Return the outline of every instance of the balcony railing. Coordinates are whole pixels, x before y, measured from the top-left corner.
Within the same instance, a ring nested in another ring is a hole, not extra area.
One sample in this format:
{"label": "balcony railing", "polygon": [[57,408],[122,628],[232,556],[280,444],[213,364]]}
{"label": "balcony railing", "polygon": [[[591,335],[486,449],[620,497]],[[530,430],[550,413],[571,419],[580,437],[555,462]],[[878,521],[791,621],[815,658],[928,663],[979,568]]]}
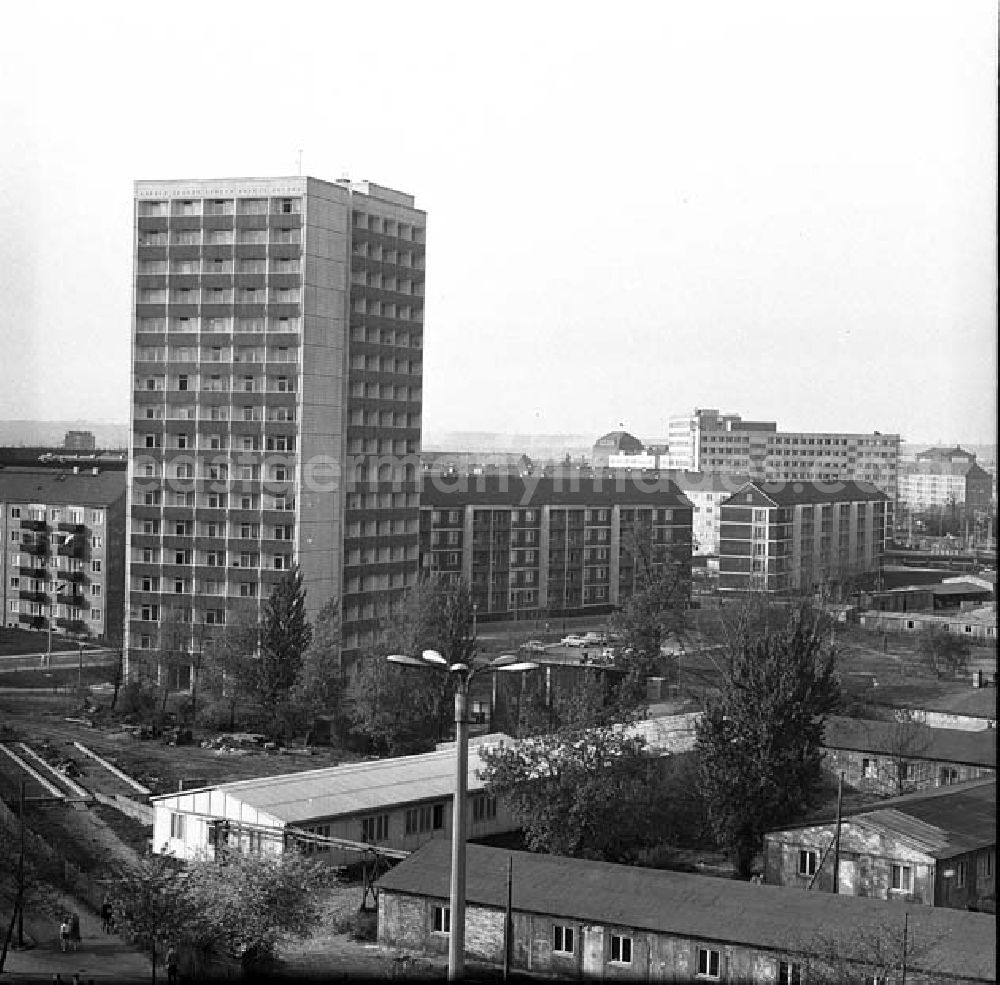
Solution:
{"label": "balcony railing", "polygon": [[60,521],[58,524],[58,529],[61,532],[76,533],[82,533],[85,527],[83,523],[67,521]]}
{"label": "balcony railing", "polygon": [[22,589],[19,593],[21,600],[45,605],[49,604],[49,597],[46,593]]}
{"label": "balcony railing", "polygon": [[21,519],[21,528],[25,530],[36,531],[44,531],[47,527],[46,521],[43,519]]}
{"label": "balcony railing", "polygon": [[20,550],[35,556],[44,556],[48,554],[48,542],[44,540],[20,544]]}
{"label": "balcony railing", "polygon": [[83,558],[85,547],[82,541],[78,538],[66,543],[60,544],[57,549],[58,556],[74,558]]}

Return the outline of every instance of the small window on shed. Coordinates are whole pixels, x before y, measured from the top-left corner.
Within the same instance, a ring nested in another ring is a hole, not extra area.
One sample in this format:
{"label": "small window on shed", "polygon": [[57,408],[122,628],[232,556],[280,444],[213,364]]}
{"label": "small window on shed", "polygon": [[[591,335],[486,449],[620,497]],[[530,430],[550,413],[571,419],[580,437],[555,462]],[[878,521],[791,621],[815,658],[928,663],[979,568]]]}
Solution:
{"label": "small window on shed", "polygon": [[435,905],[432,909],[432,933],[450,934],[450,907],[445,906]]}
{"label": "small window on shed", "polygon": [[178,813],[171,813],[170,818],[170,837],[173,839],[183,840],[185,838],[186,824],[186,816]]}

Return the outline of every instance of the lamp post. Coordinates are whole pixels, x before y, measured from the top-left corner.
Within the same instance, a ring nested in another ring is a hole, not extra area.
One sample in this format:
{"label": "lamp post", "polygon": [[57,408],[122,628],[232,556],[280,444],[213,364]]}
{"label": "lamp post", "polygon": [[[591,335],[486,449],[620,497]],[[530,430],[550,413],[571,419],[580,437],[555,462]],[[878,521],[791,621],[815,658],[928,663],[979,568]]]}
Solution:
{"label": "lamp post", "polygon": [[538,668],[538,664],[530,661],[521,661],[515,654],[504,654],[491,661],[483,663],[450,663],[436,650],[424,650],[419,658],[401,654],[388,655],[387,660],[400,665],[436,670],[454,675],[456,683],[455,698],[456,764],[453,810],[450,890],[450,918],[448,964],[448,979],[454,981],[463,978],[464,960],[466,867],[465,836],[466,826],[468,766],[468,698],[471,681],[479,672],[523,672]]}

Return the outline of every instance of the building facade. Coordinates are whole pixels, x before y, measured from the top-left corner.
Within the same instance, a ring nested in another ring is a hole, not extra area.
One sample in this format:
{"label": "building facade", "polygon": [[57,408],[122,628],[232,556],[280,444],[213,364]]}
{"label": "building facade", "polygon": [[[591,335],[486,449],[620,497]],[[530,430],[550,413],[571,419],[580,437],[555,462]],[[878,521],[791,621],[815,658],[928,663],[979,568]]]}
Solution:
{"label": "building facade", "polygon": [[672,482],[662,477],[633,477],[624,473],[611,477],[593,477],[570,474],[555,477],[517,476],[430,476],[425,479],[421,500],[421,569],[426,573],[466,579],[480,618],[536,617],[543,614],[606,612],[626,599],[638,583],[644,563],[678,565],[686,579],[690,573],[692,506]]}
{"label": "building facade", "polygon": [[949,449],[932,448],[918,454],[914,463],[903,470],[899,480],[899,502],[912,511],[932,510],[959,506],[970,512],[979,510],[989,511],[993,497],[993,476],[977,464],[975,454],[957,447]]}
{"label": "building facade", "polygon": [[373,633],[375,601],[396,596],[417,578],[425,232],[425,218],[411,196],[373,184],[291,178],[137,182],[135,192],[132,441],[128,514],[128,647],[154,649],[164,622],[192,627],[191,636],[215,634],[234,621],[255,619],[262,601],[293,564],[302,572],[310,615],[334,598],[341,599],[345,649],[349,651]]}
{"label": "building facade", "polygon": [[644,449],[643,442],[624,430],[620,429],[608,433],[598,438],[593,447],[591,455],[591,464],[596,467],[604,467],[608,465],[611,456],[638,456],[643,454]]}
{"label": "building facade", "polygon": [[[899,974],[898,953],[890,946],[889,968],[863,942],[875,927],[901,928],[905,911],[912,940],[934,940],[933,949],[911,947],[904,977],[913,984],[995,982],[995,920],[990,915],[812,893],[677,872],[471,845],[467,847],[465,958],[545,979],[585,979],[682,982],[737,982],[758,985],[806,985],[818,971],[824,981],[845,980],[821,960],[830,941],[839,943],[840,971],[855,980],[891,980]],[[448,844],[433,840],[379,879],[378,943],[440,955],[447,953],[451,930]]]}
{"label": "building facade", "polygon": [[668,466],[686,470],[745,474],[756,480],[777,481],[856,481],[870,483],[887,495],[891,515],[898,493],[899,434],[779,431],[775,422],[745,421],[737,414],[721,414],[715,409],[695,409],[692,414],[670,417]]}
{"label": "building facade", "polygon": [[837,823],[807,824],[765,834],[765,881],[769,884],[803,889],[811,886],[817,891],[959,909],[988,908],[996,893],[996,782],[992,779],[880,801],[877,807],[848,815],[841,823],[837,872],[835,878],[833,847]]}
{"label": "building facade", "polygon": [[66,432],[64,439],[63,447],[68,450],[96,450],[96,439],[93,432],[87,431],[70,430]]}
{"label": "building facade", "polygon": [[7,627],[41,630],[116,643],[121,641],[125,591],[126,472],[97,469],[0,468],[0,521],[3,621]]}
{"label": "building facade", "polygon": [[803,482],[768,484],[753,481],[721,503],[719,586],[722,591],[763,591],[779,594],[797,594],[834,586],[844,586],[862,577],[878,575],[885,542],[885,514],[888,496],[871,485],[852,482],[815,483]]}

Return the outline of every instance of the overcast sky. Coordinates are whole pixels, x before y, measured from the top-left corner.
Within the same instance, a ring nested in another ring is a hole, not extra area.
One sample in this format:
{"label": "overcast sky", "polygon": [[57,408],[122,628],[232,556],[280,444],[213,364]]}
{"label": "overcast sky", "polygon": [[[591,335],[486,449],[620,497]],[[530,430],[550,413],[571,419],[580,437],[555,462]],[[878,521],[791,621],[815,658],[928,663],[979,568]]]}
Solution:
{"label": "overcast sky", "polygon": [[668,415],[712,406],[793,429],[898,431],[911,440],[996,441],[997,10],[994,1],[880,2],[436,3],[36,4],[9,5],[0,41],[0,297],[0,418],[128,420],[133,179],[295,174],[301,148],[304,173],[331,180],[346,174],[412,192],[428,216],[424,432],[455,430],[602,433],[620,422],[646,439],[665,435]]}

